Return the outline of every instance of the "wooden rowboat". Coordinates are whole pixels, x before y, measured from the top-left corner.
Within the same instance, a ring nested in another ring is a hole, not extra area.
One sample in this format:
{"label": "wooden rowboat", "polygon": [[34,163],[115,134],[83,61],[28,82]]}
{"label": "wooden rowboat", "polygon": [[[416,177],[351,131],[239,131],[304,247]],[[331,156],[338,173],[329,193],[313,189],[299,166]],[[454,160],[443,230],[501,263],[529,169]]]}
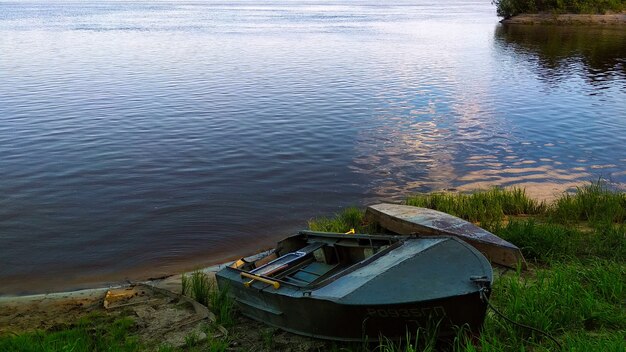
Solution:
{"label": "wooden rowboat", "polygon": [[486,314],[487,304],[481,297],[482,292],[488,294],[493,278],[492,269],[486,258],[470,245],[453,237],[425,237],[327,233],[302,231],[278,243],[274,252],[241,259],[217,272],[216,277],[220,289],[227,287],[244,315],[287,331],[313,337],[344,341],[377,340],[381,335],[391,339],[406,339],[407,333],[415,336],[419,328],[436,328],[439,336],[454,336],[458,328],[463,326],[475,332],[480,330]]}
{"label": "wooden rowboat", "polygon": [[417,234],[431,236],[443,235],[456,237],[470,244],[486,256],[492,263],[516,269],[519,264],[525,269],[526,263],[522,254],[518,247],[471,223],[457,217],[435,210],[405,205],[381,203],[369,206],[366,211],[366,218],[377,223],[382,227],[391,231],[402,235]]}

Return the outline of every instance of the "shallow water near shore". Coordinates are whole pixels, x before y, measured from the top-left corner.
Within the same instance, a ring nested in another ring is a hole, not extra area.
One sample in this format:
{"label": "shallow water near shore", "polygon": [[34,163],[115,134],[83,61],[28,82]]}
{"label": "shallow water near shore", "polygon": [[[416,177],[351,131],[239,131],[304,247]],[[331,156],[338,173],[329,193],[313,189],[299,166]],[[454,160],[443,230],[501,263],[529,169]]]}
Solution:
{"label": "shallow water near shore", "polygon": [[537,196],[549,197],[569,187],[601,176],[621,185],[626,177],[626,31],[608,27],[501,26],[489,1],[394,1],[379,5],[375,2],[293,1],[249,3],[244,1],[0,2],[0,294],[45,292],[158,276],[220,262],[237,255],[249,254],[306,225],[308,218],[329,214],[348,205],[362,205],[382,199],[398,199],[408,193],[450,188],[465,189],[495,185],[520,185],[542,190]]}

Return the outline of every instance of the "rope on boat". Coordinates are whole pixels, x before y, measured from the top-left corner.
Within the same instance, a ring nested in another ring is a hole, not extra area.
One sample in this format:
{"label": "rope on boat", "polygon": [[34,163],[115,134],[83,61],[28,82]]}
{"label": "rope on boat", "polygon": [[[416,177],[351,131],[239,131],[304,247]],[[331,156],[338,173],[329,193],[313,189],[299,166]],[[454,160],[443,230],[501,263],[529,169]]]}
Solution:
{"label": "rope on boat", "polygon": [[516,322],[509,318],[499,311],[492,305],[487,296],[486,293],[487,288],[483,287],[480,290],[480,296],[483,301],[487,303],[488,307],[492,309],[495,313],[506,321],[514,325],[530,330],[546,337],[553,341],[558,347],[560,351],[563,349],[562,345],[551,335],[544,331],[524,324]]}

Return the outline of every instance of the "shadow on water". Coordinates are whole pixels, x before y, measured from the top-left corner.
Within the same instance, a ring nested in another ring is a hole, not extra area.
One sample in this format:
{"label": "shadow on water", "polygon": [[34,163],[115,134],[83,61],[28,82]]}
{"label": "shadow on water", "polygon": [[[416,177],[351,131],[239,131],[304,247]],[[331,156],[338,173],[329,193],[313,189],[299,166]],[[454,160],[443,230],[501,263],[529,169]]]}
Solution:
{"label": "shadow on water", "polygon": [[626,28],[622,26],[600,26],[596,27],[582,26],[538,25],[498,25],[495,31],[496,43],[504,50],[511,50],[517,55],[521,55],[537,63],[536,67],[540,70],[539,74],[549,80],[556,79],[574,74],[581,74],[591,84],[599,83],[626,78]]}

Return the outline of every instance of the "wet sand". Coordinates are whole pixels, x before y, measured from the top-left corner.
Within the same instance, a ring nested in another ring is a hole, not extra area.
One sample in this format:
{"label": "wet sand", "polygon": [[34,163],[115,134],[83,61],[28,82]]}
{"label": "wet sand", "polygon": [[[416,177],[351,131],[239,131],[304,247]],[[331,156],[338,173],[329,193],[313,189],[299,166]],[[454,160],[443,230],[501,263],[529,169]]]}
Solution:
{"label": "wet sand", "polygon": [[[133,284],[124,284],[110,287],[104,287],[73,291],[21,296],[10,296],[0,297],[0,333],[28,331],[39,329],[45,330],[57,325],[66,323],[70,320],[75,320],[94,311],[101,311],[106,293],[110,290],[117,290],[129,287]],[[181,290],[181,275],[175,275],[159,280],[150,281],[145,284],[164,289],[179,294]],[[207,268],[207,272],[215,272],[219,267]]]}
{"label": "wet sand", "polygon": [[253,246],[237,251],[233,249],[211,255],[201,255],[191,256],[182,261],[169,264],[166,269],[159,269],[146,265],[128,268],[122,274],[113,272],[105,275],[83,275],[72,273],[60,280],[54,275],[42,279],[34,280],[22,277],[15,277],[4,281],[0,287],[0,303],[3,298],[10,297],[31,296],[46,293],[70,292],[103,287],[116,287],[133,282],[159,281],[164,278],[168,278],[179,273],[216,266],[222,263],[231,262],[244,256],[252,255],[271,247],[273,243],[260,242]]}
{"label": "wet sand", "polygon": [[[169,295],[159,294],[159,289],[170,291],[177,296],[181,291],[181,275],[174,275],[163,279],[153,280],[146,283],[149,292],[151,287],[156,287],[156,293],[148,293],[143,297],[131,297],[138,301],[119,305],[120,309],[107,309],[103,304],[108,291],[118,292],[128,290],[138,290],[130,284],[109,288],[99,288],[68,292],[14,297],[0,297],[0,335],[21,333],[38,330],[54,330],[66,328],[82,317],[95,313],[116,317],[129,316],[135,321],[134,332],[142,342],[154,347],[155,343],[178,347],[185,346],[185,338],[191,334],[196,334],[200,342],[207,339],[204,326],[214,323],[215,316],[209,312],[207,317],[198,317],[192,313],[181,310],[179,303]],[[328,342],[296,335],[273,328],[237,314],[235,324],[227,330],[222,327],[214,327],[215,332],[212,338],[222,338],[228,335],[229,351],[269,351],[280,350],[297,352],[325,350],[329,348]],[[210,280],[214,280],[214,273],[223,266],[213,266],[202,270],[208,275]],[[271,344],[268,345],[268,336],[271,336]],[[139,285],[139,292],[145,286]]]}

